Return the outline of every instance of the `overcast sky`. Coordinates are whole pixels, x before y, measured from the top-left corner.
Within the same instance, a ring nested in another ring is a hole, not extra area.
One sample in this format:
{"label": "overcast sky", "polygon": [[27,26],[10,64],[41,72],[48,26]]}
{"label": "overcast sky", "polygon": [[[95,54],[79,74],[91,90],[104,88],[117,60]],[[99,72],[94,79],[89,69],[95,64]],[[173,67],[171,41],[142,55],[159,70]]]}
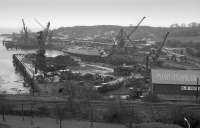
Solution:
{"label": "overcast sky", "polygon": [[24,18],[28,27],[33,28],[40,27],[34,20],[34,18],[38,19],[44,26],[47,22],[47,21],[51,21],[53,28],[64,26],[87,25],[100,25],[104,24],[121,25],[128,25],[132,24],[135,25],[143,16],[147,17],[143,23],[143,25],[156,26],[169,26],[170,24],[177,23],[182,24],[180,23],[200,22],[200,0],[0,0],[0,27],[22,27],[21,18]]}

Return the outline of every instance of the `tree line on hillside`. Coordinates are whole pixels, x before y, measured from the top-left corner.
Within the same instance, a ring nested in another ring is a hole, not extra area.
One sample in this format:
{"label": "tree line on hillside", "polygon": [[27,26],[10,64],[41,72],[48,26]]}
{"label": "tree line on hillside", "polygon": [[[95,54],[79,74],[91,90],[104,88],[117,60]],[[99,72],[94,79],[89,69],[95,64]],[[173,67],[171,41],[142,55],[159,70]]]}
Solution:
{"label": "tree line on hillside", "polygon": [[174,40],[170,39],[172,40],[168,40],[166,44],[168,47],[177,48],[186,48],[187,53],[192,56],[200,57],[200,49],[199,51],[200,47],[200,42],[195,42],[191,41],[187,42],[182,42],[178,40]]}
{"label": "tree line on hillside", "polygon": [[[107,25],[101,26],[103,25],[99,25],[95,26],[84,26],[66,27],[62,27],[55,30],[53,32],[59,35],[67,35],[70,37],[78,38],[76,37],[83,38],[90,37],[90,38],[95,40],[99,42],[111,42],[112,36],[114,37],[118,34],[120,29],[123,28],[128,32],[132,30],[134,26],[121,26]],[[200,23],[193,22],[195,23],[185,24],[172,24],[171,26],[167,27],[156,27],[146,26],[142,26],[130,37],[134,40],[137,40],[147,38],[149,38],[153,40],[158,41],[162,40],[163,35],[168,31],[170,32],[170,37],[190,37],[199,36],[200,34]]]}
{"label": "tree line on hillside", "polygon": [[190,22],[192,23],[186,24],[185,23],[179,24],[178,23],[172,24],[171,23],[170,28],[183,28],[187,27],[191,28],[200,27],[200,23],[194,22]]}

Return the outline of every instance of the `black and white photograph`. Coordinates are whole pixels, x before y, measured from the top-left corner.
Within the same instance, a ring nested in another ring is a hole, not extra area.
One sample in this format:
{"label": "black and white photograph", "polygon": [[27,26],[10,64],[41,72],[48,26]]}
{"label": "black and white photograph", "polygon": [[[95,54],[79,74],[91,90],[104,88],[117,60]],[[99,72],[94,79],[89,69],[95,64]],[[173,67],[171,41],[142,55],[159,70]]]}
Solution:
{"label": "black and white photograph", "polygon": [[0,128],[200,128],[200,0],[0,0]]}

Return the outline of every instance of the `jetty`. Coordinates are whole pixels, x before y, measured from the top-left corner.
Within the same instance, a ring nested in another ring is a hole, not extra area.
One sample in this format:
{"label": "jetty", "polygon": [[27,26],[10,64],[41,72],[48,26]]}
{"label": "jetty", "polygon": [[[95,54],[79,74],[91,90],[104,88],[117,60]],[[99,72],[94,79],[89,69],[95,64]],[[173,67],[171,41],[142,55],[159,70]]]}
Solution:
{"label": "jetty", "polygon": [[23,60],[25,56],[24,54],[13,54],[13,63],[15,67],[15,69],[21,73],[24,79],[24,86],[30,86],[34,91],[35,89],[38,90],[37,84],[36,84],[34,80],[35,80],[34,73],[34,68],[32,64],[25,63]]}

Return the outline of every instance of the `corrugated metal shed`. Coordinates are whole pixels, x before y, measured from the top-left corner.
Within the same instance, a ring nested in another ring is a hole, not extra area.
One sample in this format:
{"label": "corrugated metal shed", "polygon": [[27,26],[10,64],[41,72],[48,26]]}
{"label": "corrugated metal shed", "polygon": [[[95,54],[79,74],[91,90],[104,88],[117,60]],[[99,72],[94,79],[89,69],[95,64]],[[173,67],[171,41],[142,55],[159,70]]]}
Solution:
{"label": "corrugated metal shed", "polygon": [[176,70],[160,69],[152,69],[151,71],[152,79],[152,83],[155,84],[171,84],[188,85],[196,85],[197,83],[197,78],[200,78],[200,70]]}

